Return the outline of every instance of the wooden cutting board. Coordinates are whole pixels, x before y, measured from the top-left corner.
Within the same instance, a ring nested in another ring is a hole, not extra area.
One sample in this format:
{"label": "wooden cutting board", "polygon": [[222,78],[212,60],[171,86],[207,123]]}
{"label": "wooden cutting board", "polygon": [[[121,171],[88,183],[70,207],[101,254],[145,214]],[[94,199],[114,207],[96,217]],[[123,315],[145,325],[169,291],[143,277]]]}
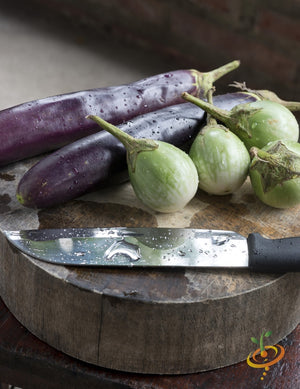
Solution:
{"label": "wooden cutting board", "polygon": [[255,231],[272,238],[300,235],[300,207],[289,210],[278,210],[265,206],[254,197],[249,181],[236,193],[226,197],[210,196],[199,192],[192,202],[181,212],[173,214],[159,214],[148,210],[136,199],[129,183],[95,192],[61,206],[46,210],[30,210],[19,205],[15,198],[16,187],[20,178],[35,160],[10,165],[0,171],[0,293],[5,303],[18,320],[35,335],[52,346],[76,358],[103,367],[131,372],[165,374],[189,373],[203,371],[229,365],[246,359],[249,353],[256,348],[249,337],[259,337],[263,331],[273,331],[268,344],[275,344],[293,330],[300,321],[300,273],[274,274],[258,274],[247,271],[190,270],[100,269],[67,268],[44,263],[22,254],[10,246],[2,234],[4,230],[70,227],[110,227],[114,226],[143,227],[185,227],[234,230],[246,236]]}

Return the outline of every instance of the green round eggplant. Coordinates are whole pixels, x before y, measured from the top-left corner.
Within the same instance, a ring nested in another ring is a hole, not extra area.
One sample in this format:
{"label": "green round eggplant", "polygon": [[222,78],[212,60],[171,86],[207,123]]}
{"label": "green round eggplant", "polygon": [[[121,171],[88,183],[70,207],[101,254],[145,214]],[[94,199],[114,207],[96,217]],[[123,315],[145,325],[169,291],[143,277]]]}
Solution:
{"label": "green round eggplant", "polygon": [[291,111],[283,105],[276,102],[263,100],[237,105],[229,111],[220,109],[209,103],[188,94],[184,93],[182,98],[197,105],[203,109],[216,119],[220,121],[243,141],[249,151],[251,147],[262,148],[271,141],[282,140],[298,141],[299,137],[299,126],[295,117]]}
{"label": "green round eggplant", "polygon": [[127,154],[127,161],[129,177],[133,188],[136,195],[143,204],[156,211],[164,213],[175,212],[182,209],[195,196],[198,186],[198,176],[196,168],[188,154],[173,145],[160,141],[155,141],[148,139],[137,139],[122,131],[111,124],[96,116],[91,115],[87,117],[92,119],[108,132],[115,136],[124,144]]}
{"label": "green round eggplant", "polygon": [[300,204],[300,143],[291,141],[275,141],[270,143],[261,149],[253,148],[251,150],[252,160],[249,171],[252,186],[255,193],[262,202],[270,206],[277,208],[290,208]]}
{"label": "green round eggplant", "polygon": [[294,115],[289,109],[278,103],[269,101],[257,101],[243,105],[238,105],[231,110],[232,117],[236,118],[238,123],[236,127],[236,132],[240,138],[245,144],[248,149],[255,147],[262,148],[270,142],[278,140],[286,140],[297,141],[299,137],[299,125]]}
{"label": "green round eggplant", "polygon": [[142,202],[153,210],[166,213],[181,210],[193,198],[196,193],[198,184],[198,177],[196,168],[188,154],[174,146],[164,142],[156,141],[158,148],[152,151],[143,151],[138,154],[136,160],[135,169],[133,170],[129,163],[129,174],[130,180],[136,195]]}
{"label": "green round eggplant", "polygon": [[242,141],[234,134],[223,126],[216,124],[208,125],[202,129],[195,139],[191,147],[189,154],[197,169],[199,178],[199,188],[210,194],[219,195],[224,195],[232,193],[240,187],[244,182],[248,174],[248,170],[250,162],[250,157],[248,151]]}

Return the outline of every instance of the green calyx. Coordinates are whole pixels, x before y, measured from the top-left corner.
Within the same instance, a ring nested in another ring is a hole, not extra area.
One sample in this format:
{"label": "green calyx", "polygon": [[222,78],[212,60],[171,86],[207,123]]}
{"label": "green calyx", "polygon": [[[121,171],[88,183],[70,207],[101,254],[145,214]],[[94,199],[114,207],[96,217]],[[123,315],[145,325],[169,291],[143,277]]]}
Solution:
{"label": "green calyx", "polygon": [[230,119],[230,111],[224,110],[216,107],[212,104],[203,100],[200,99],[186,92],[182,93],[182,98],[189,102],[190,102],[201,108],[209,114],[216,119],[221,121],[226,125],[228,124],[227,123]]}
{"label": "green calyx", "polygon": [[228,124],[231,130],[243,138],[251,138],[252,136],[251,120],[250,120],[252,116],[261,111],[261,108],[255,108],[247,104],[242,104],[233,108],[230,112],[230,119]]}
{"label": "green calyx", "polygon": [[264,150],[253,147],[250,150],[250,154],[252,159],[251,170],[256,170],[260,175],[261,177],[262,187],[265,194],[275,188],[278,185],[282,185],[284,182],[295,179],[300,177],[300,155],[288,149],[283,142],[279,141],[267,150]]}
{"label": "green calyx", "polygon": [[209,72],[203,72],[203,73],[196,70],[192,70],[196,79],[196,94],[197,96],[206,97],[206,96],[208,92],[212,87],[215,81],[216,81],[225,75],[234,70],[240,65],[240,61],[239,60],[235,60]]}
{"label": "green calyx", "polygon": [[137,157],[140,152],[147,151],[152,151],[158,148],[158,144],[154,141],[150,139],[137,139],[124,132],[117,127],[107,122],[103,119],[95,115],[88,115],[86,118],[94,121],[105,130],[110,133],[114,136],[121,142],[122,142],[126,149],[127,153],[127,162],[132,172],[136,171],[135,170],[136,162]]}
{"label": "green calyx", "polygon": [[248,104],[242,104],[235,107],[230,111],[224,110],[219,108],[208,102],[202,100],[193,96],[186,92],[181,95],[185,100],[197,105],[217,120],[221,121],[227,127],[238,136],[242,136],[244,138],[251,138],[252,135],[249,120],[251,116],[260,111],[260,108],[256,108],[252,107]]}
{"label": "green calyx", "polygon": [[300,102],[292,101],[287,101],[282,99],[275,93],[271,91],[267,90],[253,90],[247,87],[245,82],[241,83],[236,81],[232,84],[229,85],[232,86],[246,92],[251,93],[255,95],[261,100],[265,100],[275,102],[280,104],[284,106],[290,110],[291,111],[299,111],[300,109]]}

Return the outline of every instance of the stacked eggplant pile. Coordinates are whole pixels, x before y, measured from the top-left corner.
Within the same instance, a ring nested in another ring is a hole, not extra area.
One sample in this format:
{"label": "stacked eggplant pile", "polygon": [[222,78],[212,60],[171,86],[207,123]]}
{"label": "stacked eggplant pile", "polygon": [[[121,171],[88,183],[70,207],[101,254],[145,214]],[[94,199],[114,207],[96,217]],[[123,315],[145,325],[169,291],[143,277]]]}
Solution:
{"label": "stacked eggplant pile", "polygon": [[136,195],[145,205],[158,212],[174,212],[183,208],[195,195],[199,188],[210,194],[219,195],[229,194],[240,188],[249,174],[255,194],[265,203],[276,208],[292,207],[300,203],[300,162],[299,125],[291,111],[300,109],[300,103],[283,101],[271,92],[263,90],[256,91],[248,89],[245,84],[234,83],[240,91],[214,97],[215,81],[238,67],[240,62],[234,61],[210,72],[202,73],[195,70],[179,70],[154,76],[126,85],[82,91],[50,97],[22,104],[0,112],[0,166],[41,154],[39,161],[26,172],[19,182],[16,195],[22,205],[33,208],[51,207],[68,201],[96,189],[109,185],[111,178],[126,170]]}

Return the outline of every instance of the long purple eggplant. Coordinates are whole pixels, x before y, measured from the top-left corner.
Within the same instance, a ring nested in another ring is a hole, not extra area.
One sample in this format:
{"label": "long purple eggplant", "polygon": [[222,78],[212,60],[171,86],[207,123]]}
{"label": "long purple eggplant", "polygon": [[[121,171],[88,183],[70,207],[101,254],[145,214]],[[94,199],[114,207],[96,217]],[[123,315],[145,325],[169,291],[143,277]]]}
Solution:
{"label": "long purple eggplant", "polygon": [[[126,152],[124,146],[112,135],[104,131],[87,136],[48,155],[27,171],[20,181],[17,190],[17,197],[22,205],[33,208],[44,208],[54,206],[72,199],[98,188],[105,186],[111,177],[126,170]],[[119,126],[120,129],[138,138],[148,138],[165,141],[178,147],[182,148],[198,134],[199,130],[204,123],[205,115],[201,109],[190,103],[183,103],[139,116],[130,121]],[[215,96],[214,104],[224,109],[230,110],[233,106],[243,103],[255,101],[255,97],[243,92]]]}
{"label": "long purple eggplant", "polygon": [[130,84],[77,92],[40,99],[0,111],[0,166],[45,152],[59,148],[80,138],[99,131],[96,124],[85,117],[89,114],[97,115],[114,124],[120,124],[136,116],[168,106],[184,102],[180,95],[186,90],[191,94],[203,97],[216,80],[239,66],[239,61],[234,61],[208,73],[201,73],[195,70],[178,70],[171,72],[152,76]]}

